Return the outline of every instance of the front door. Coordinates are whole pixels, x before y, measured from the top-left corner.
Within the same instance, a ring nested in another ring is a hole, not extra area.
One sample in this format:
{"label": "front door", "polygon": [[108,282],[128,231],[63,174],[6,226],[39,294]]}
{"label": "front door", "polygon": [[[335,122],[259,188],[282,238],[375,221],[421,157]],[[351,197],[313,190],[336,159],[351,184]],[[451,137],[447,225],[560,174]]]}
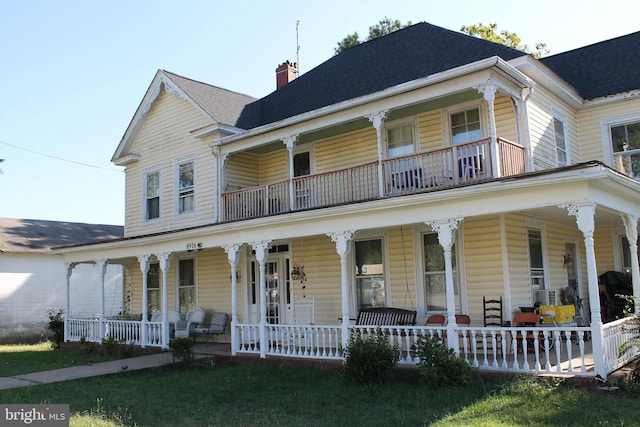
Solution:
{"label": "front door", "polygon": [[[292,315],[292,306],[291,283],[289,275],[289,271],[290,261],[288,257],[280,256],[269,257],[265,265],[265,291],[264,300],[266,304],[266,323],[271,324],[284,324],[293,322]],[[251,277],[250,292],[247,294],[250,299],[250,305],[251,321],[257,323],[259,317],[261,301],[259,277],[259,264],[255,261],[251,261]]]}

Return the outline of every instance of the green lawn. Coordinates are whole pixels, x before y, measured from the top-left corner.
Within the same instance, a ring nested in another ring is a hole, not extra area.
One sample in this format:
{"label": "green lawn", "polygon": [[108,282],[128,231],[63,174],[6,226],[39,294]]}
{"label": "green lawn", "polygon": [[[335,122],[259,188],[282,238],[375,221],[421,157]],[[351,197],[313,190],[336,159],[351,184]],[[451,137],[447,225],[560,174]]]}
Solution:
{"label": "green lawn", "polygon": [[28,373],[81,365],[116,359],[117,355],[107,355],[101,352],[95,351],[89,352],[76,349],[67,349],[59,351],[53,351],[50,342],[43,342],[38,344],[24,344],[0,345],[0,376],[11,376]]}
{"label": "green lawn", "polygon": [[113,376],[0,391],[0,403],[69,403],[73,414],[71,426],[328,426],[515,426],[528,425],[549,426],[640,425],[637,407],[638,395],[626,390],[607,392],[576,387],[565,383],[510,376],[491,378],[481,376],[470,386],[463,388],[431,388],[421,382],[417,371],[408,374],[404,372],[393,381],[383,386],[368,387],[344,383],[340,370],[320,370],[298,367],[255,365],[208,364],[189,368],[176,368],[152,372],[124,372]]}

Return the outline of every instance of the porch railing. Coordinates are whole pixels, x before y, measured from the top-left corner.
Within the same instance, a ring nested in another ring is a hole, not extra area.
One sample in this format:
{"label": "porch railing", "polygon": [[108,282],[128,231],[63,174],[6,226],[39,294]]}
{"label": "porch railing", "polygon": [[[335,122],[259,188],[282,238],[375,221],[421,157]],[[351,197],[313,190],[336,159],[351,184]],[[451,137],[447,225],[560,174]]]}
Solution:
{"label": "porch railing", "polygon": [[[593,376],[593,355],[591,351],[589,328],[572,326],[533,328],[507,327],[495,328],[473,327],[456,327],[453,347],[469,364],[482,370],[560,375]],[[267,325],[267,355],[291,357],[306,357],[320,359],[339,359],[343,357],[341,347],[341,325]],[[447,327],[421,326],[381,326],[382,331],[387,334],[391,343],[397,345],[401,352],[401,357],[398,363],[404,365],[418,365],[420,361],[413,347],[421,337],[439,337],[448,344]],[[239,339],[235,349],[239,353],[260,353],[259,325],[243,324],[237,326]],[[363,337],[376,332],[377,327],[351,325],[349,331],[359,330]]]}
{"label": "porch railing", "polygon": [[[604,324],[603,329],[603,338],[605,350],[605,365],[609,373],[623,366],[635,358],[640,354],[640,339],[638,325],[633,323],[633,318],[625,318]],[[630,345],[627,351],[621,351],[624,346]]]}
{"label": "porch railing", "polygon": [[[498,152],[501,168],[500,175],[492,170],[491,143],[489,137],[480,140],[427,152],[384,160],[382,164],[384,197],[438,190],[462,184],[476,183],[499,176],[509,176],[524,172],[524,151],[522,146],[501,138],[498,139]],[[380,198],[378,178],[378,162],[374,161],[349,168],[295,178],[291,181],[292,195],[289,191],[289,180],[277,183],[226,192],[222,194],[223,207],[222,212],[223,220],[232,221],[278,214],[287,212],[325,207]]]}
{"label": "porch railing", "polygon": [[106,319],[104,320],[97,318],[84,319],[74,318],[67,319],[68,339],[72,341],[79,341],[83,339],[89,342],[101,343],[103,338],[113,338],[116,342],[123,343],[156,347],[162,347],[162,322],[146,322],[147,333],[145,343],[143,343],[141,334],[142,322],[134,320]]}
{"label": "porch railing", "polygon": [[614,160],[615,168],[621,172],[637,180],[640,179],[640,149],[632,150],[620,152],[614,154]]}

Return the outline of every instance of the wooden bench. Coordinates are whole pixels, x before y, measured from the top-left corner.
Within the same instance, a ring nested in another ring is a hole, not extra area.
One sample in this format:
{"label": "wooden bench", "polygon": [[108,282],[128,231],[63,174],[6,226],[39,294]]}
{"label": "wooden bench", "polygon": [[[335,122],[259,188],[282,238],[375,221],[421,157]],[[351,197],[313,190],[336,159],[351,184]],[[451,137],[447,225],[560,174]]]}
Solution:
{"label": "wooden bench", "polygon": [[356,325],[386,326],[407,325],[412,326],[416,324],[417,312],[408,310],[390,307],[377,307],[373,308],[362,308],[358,313],[356,320]]}

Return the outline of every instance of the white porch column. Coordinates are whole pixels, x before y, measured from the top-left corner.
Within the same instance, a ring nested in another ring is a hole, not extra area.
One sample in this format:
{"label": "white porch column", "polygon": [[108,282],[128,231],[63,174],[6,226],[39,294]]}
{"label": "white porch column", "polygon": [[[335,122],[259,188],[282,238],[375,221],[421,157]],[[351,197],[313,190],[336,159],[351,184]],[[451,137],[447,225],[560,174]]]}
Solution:
{"label": "white porch column", "polygon": [[500,166],[500,161],[497,143],[497,134],[495,120],[495,111],[494,104],[497,87],[495,82],[490,78],[483,84],[475,88],[481,93],[482,93],[484,98],[488,105],[491,145],[491,161],[493,173],[493,177],[500,177],[502,174]]}
{"label": "white porch column", "polygon": [[638,239],[638,216],[628,214],[623,216],[623,219],[625,226],[627,238],[629,242],[629,246],[631,262],[633,294],[636,297],[634,301],[635,309],[634,313],[640,313],[640,288],[640,270],[638,258],[638,247],[637,243]]}
{"label": "white porch column", "polygon": [[[444,251],[445,269],[445,281],[447,314],[447,335],[450,337],[457,336],[457,332],[454,330],[457,325],[455,316],[456,312],[455,301],[455,294],[453,277],[452,256],[452,249],[455,239],[455,232],[463,218],[451,218],[447,219],[428,222],[425,224],[430,225],[433,230],[438,233],[438,240]],[[448,346],[458,352],[459,350],[456,340],[448,340]]]}
{"label": "white porch column", "polygon": [[595,373],[606,379],[607,375],[605,363],[605,353],[603,335],[603,325],[601,316],[597,269],[595,256],[593,235],[595,228],[594,216],[595,216],[595,203],[584,203],[582,204],[570,204],[559,206],[565,208],[570,216],[575,216],[578,228],[583,233],[586,252],[587,275],[591,318],[592,341]]}
{"label": "white porch column", "polygon": [[240,244],[234,244],[232,245],[224,246],[223,249],[227,253],[228,261],[231,267],[231,352],[232,356],[235,356],[237,352],[238,340],[238,333],[237,329],[238,317],[237,286],[237,266],[239,259]]}
{"label": "white porch column", "polygon": [[260,352],[260,357],[264,359],[266,356],[267,344],[266,317],[267,313],[266,306],[266,276],[265,267],[268,255],[268,251],[270,247],[270,241],[252,242],[252,247],[255,252],[257,260],[259,264],[259,279],[260,283],[259,290],[259,301],[260,305],[259,320]]}
{"label": "white porch column", "polygon": [[342,313],[342,346],[346,347],[349,342],[350,307],[349,300],[350,276],[348,266],[348,259],[347,259],[351,246],[350,242],[356,231],[343,231],[343,232],[327,234],[336,245],[336,249],[340,258],[341,270],[341,291]]}
{"label": "white porch column", "polygon": [[162,337],[162,348],[164,349],[168,348],[168,344],[170,336],[168,317],[168,286],[167,282],[169,263],[172,253],[162,253],[155,256],[158,258],[159,264],[162,274],[162,323],[163,321],[162,330],[163,330]]}
{"label": "white porch column", "polygon": [[384,180],[382,162],[384,158],[384,148],[382,130],[388,109],[366,116],[373,125],[376,130],[377,141],[378,159],[378,176],[379,196],[382,197],[384,196]]}
{"label": "white porch column", "polygon": [[294,171],[294,150],[298,135],[294,134],[283,139],[282,140],[286,147],[288,154],[289,172],[288,176],[289,186],[289,196],[290,210],[294,210],[298,207],[294,205],[295,201],[295,197],[293,185]]}
{"label": "white porch column", "polygon": [[66,271],[66,284],[65,305],[64,328],[64,340],[66,343],[69,339],[69,326],[68,319],[70,315],[70,279],[72,275],[74,267],[78,264],[74,263],[65,263]]}
{"label": "white porch column", "polygon": [[221,167],[220,156],[220,145],[210,145],[211,153],[214,157],[215,169],[216,173],[215,174],[216,179],[215,186],[215,200],[219,201],[215,205],[214,219],[214,223],[220,223],[220,205],[222,190],[222,177],[223,171]]}
{"label": "white porch column", "polygon": [[105,338],[105,276],[106,272],[107,260],[103,259],[96,261],[96,267],[98,267],[100,276],[101,291],[100,296],[100,339]]}
{"label": "white porch column", "polygon": [[141,347],[145,349],[148,338],[147,337],[148,305],[148,273],[150,266],[149,259],[151,255],[141,255],[137,257],[140,264],[140,268],[142,273],[142,289],[141,332],[140,336],[141,342]]}

